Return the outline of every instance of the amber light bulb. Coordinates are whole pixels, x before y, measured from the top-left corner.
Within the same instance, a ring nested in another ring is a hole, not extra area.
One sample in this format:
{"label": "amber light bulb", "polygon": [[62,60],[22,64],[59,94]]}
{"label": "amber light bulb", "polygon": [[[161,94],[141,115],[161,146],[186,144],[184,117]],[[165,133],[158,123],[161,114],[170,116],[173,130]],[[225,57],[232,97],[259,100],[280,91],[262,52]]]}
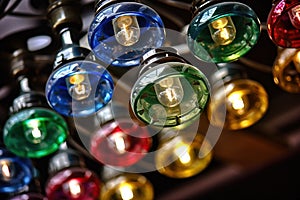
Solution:
{"label": "amber light bulb", "polygon": [[300,93],[300,51],[297,49],[291,48],[287,48],[279,52],[273,66],[273,77],[275,84],[276,84],[281,88],[286,91],[290,93]]}
{"label": "amber light bulb", "polygon": [[101,191],[101,195],[100,199],[103,200],[154,200],[154,190],[152,185],[150,181],[144,176],[140,174],[136,173],[124,173],[108,167],[104,167],[103,173],[105,173],[102,178],[105,182],[103,186]]}
{"label": "amber light bulb", "polygon": [[198,134],[193,138],[189,135],[176,136],[168,140],[164,140],[160,141],[157,152],[155,156],[155,162],[158,172],[166,176],[173,178],[187,178],[195,175],[207,168],[212,159],[212,148],[209,142],[202,136],[202,135]]}
{"label": "amber light bulb", "polygon": [[[262,118],[266,112],[268,108],[268,95],[263,86],[259,83],[253,80],[247,79],[246,77],[237,66],[231,64],[231,67],[224,67],[214,74],[214,78],[219,81],[215,83],[212,94],[212,97],[207,110],[208,117],[211,123],[216,126],[223,127],[230,130],[237,130],[241,129],[246,128],[254,124]],[[224,84],[220,85],[222,79]]]}

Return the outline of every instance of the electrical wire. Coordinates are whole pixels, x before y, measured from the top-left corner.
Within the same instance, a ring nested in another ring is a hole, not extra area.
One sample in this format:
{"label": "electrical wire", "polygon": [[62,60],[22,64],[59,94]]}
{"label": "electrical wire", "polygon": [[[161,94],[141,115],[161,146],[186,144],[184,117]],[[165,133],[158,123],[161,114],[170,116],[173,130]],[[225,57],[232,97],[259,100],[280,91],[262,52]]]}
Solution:
{"label": "electrical wire", "polygon": [[46,20],[46,15],[38,14],[29,13],[19,12],[12,12],[7,14],[11,16],[21,17],[25,17],[38,18],[45,18]]}
{"label": "electrical wire", "polygon": [[272,67],[268,65],[263,64],[247,58],[243,57],[240,57],[238,61],[247,66],[264,73],[272,73]]}
{"label": "electrical wire", "polygon": [[178,1],[170,0],[155,0],[158,2],[169,6],[174,7],[188,11],[190,11],[192,7],[192,4],[191,3],[187,3]]}
{"label": "electrical wire", "polygon": [[1,0],[0,3],[0,13],[3,13],[5,10],[9,2],[9,0]]}

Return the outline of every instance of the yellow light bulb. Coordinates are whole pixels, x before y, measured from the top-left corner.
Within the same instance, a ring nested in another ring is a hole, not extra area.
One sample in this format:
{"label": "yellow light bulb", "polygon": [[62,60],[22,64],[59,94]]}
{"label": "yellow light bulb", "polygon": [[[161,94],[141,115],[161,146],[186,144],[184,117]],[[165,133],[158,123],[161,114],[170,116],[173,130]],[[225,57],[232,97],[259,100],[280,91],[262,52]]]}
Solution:
{"label": "yellow light bulb", "polygon": [[131,174],[125,173],[127,174],[122,174],[107,181],[102,188],[101,195],[101,200],[153,200],[154,195],[153,188],[152,184],[143,176],[138,174]]}
{"label": "yellow light bulb", "polygon": [[287,49],[283,49],[278,55],[274,63],[273,70],[272,69],[274,82],[284,90],[291,93],[300,93],[300,53],[298,49],[289,48]]}
{"label": "yellow light bulb", "polygon": [[12,166],[10,161],[6,160],[4,160],[0,162],[1,174],[1,179],[5,181],[9,181],[14,175],[14,171],[13,166]]}
{"label": "yellow light bulb", "polygon": [[259,83],[255,81],[247,79],[238,79],[230,81],[224,84],[224,87],[220,87],[214,88],[209,105],[207,110],[207,114],[211,124],[231,130],[237,130],[241,129],[246,128],[254,124],[263,117],[266,112],[268,108],[268,95],[263,86]]}
{"label": "yellow light bulb", "polygon": [[68,86],[68,91],[71,97],[76,100],[80,101],[88,98],[90,94],[92,89],[91,86],[88,75],[86,74],[75,74],[71,76],[67,78],[66,77],[67,88]]}
{"label": "yellow light bulb", "polygon": [[162,174],[172,178],[185,178],[193,176],[201,172],[208,166],[211,161],[212,157],[212,148],[209,142],[201,135],[196,135],[195,138],[183,137],[178,136],[169,140],[163,141],[160,142],[157,152],[155,155],[155,162],[157,170]]}
{"label": "yellow light bulb", "polygon": [[183,99],[184,95],[184,91],[183,90],[182,85],[179,78],[170,77],[166,77],[158,82],[159,83],[155,83],[154,87],[156,94],[157,97],[159,101],[163,106],[170,107],[174,107],[179,105]]}
{"label": "yellow light bulb", "polygon": [[134,16],[125,15],[117,18],[112,21],[115,37],[118,43],[124,46],[131,46],[138,42],[140,37],[140,30],[138,22],[136,16]]}
{"label": "yellow light bulb", "polygon": [[236,29],[232,20],[231,17],[222,17],[212,22],[208,25],[209,27],[210,33],[213,40],[216,44],[221,45],[227,45],[231,43],[235,39],[236,35]]}

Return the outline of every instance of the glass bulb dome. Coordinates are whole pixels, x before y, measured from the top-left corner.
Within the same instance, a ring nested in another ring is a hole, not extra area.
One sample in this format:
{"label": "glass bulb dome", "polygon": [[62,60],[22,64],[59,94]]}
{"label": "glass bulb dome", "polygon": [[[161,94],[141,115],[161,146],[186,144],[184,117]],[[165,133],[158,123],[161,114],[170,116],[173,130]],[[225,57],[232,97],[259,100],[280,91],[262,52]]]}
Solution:
{"label": "glass bulb dome", "polygon": [[165,35],[164,26],[162,20],[154,10],[147,6],[139,3],[131,2],[122,2],[113,4],[102,9],[98,12],[90,26],[88,34],[89,44],[92,50],[98,59],[110,65],[120,67],[127,67],[138,66],[141,58],[144,53],[151,49],[163,46]]}
{"label": "glass bulb dome", "polygon": [[104,164],[114,166],[130,166],[134,164],[144,157],[151,147],[152,141],[151,137],[146,127],[141,127],[130,120],[119,120],[117,121],[106,124],[99,129],[91,139],[91,147],[90,151],[93,156],[99,161]]}
{"label": "glass bulb dome", "polygon": [[31,162],[30,159],[24,158],[19,157],[15,155],[3,148],[0,148],[0,194],[3,193],[15,193],[24,190],[25,186],[26,188],[32,180],[33,178],[33,167]]}
{"label": "glass bulb dome", "polygon": [[144,176],[137,174],[122,174],[106,182],[104,186],[102,188],[101,196],[100,200],[123,200],[127,199],[134,200],[153,200],[154,196],[153,186],[152,185]]}
{"label": "glass bulb dome", "polygon": [[73,167],[74,168],[69,168],[61,171],[57,173],[48,180],[46,184],[46,189],[47,198],[50,200],[66,199],[71,200],[98,200],[100,196],[100,190],[101,184],[99,178],[91,171],[87,169],[83,168],[79,168]]}
{"label": "glass bulb dome", "polygon": [[187,42],[190,49],[197,57],[206,62],[223,63],[230,62],[236,60],[248,52],[256,43],[260,34],[260,23],[258,18],[254,11],[251,8],[244,4],[236,2],[221,2],[210,6],[199,11],[189,24]]}
{"label": "glass bulb dome", "polygon": [[113,80],[108,71],[97,63],[80,59],[79,61],[73,61],[63,65],[53,72],[50,76],[46,85],[46,89],[45,93],[49,104],[54,110],[63,115],[67,116],[82,117],[90,115],[96,112],[110,102],[113,94]]}
{"label": "glass bulb dome", "polygon": [[267,28],[269,36],[274,43],[278,46],[289,48],[300,48],[300,20],[299,16],[300,12],[300,2],[297,0],[278,0],[273,6],[269,14],[267,21]]}
{"label": "glass bulb dome", "polygon": [[[225,83],[223,87],[216,88],[213,95],[211,96],[211,100],[207,109],[208,117],[213,125],[218,126],[224,126],[224,128],[232,130],[237,130],[241,129],[246,128],[254,124],[263,117],[267,110],[268,106],[268,95],[263,86],[259,83],[255,81],[247,79],[237,79]],[[223,108],[226,108],[226,112],[224,112]]]}
{"label": "glass bulb dome", "polygon": [[160,64],[148,70],[141,75],[133,87],[131,94],[131,106],[134,113],[137,117],[139,119],[147,124],[163,127],[174,127],[183,128],[194,121],[201,114],[205,107],[209,98],[209,84],[204,74],[197,68],[189,64],[177,62],[168,62],[166,63]]}
{"label": "glass bulb dome", "polygon": [[11,116],[7,121],[4,127],[4,142],[7,148],[18,156],[34,158],[39,158],[50,154],[56,151],[59,147],[65,140],[67,136],[68,130],[67,124],[63,118],[55,112],[49,109],[43,108],[31,108],[29,109],[25,109],[18,112]]}
{"label": "glass bulb dome", "polygon": [[198,134],[193,138],[182,136],[177,136],[169,140],[165,141],[161,141],[158,147],[159,151],[155,156],[155,162],[158,172],[169,177],[174,178],[187,178],[195,175],[199,173],[204,170],[208,166],[212,159],[212,154],[211,150],[212,148],[209,142],[205,140],[203,136]]}

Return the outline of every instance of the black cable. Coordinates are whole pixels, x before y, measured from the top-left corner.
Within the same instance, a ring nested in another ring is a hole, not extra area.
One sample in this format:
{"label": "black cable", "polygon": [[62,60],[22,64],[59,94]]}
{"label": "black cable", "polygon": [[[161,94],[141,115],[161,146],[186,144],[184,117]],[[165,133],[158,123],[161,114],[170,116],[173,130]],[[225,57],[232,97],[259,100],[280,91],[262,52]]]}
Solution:
{"label": "black cable", "polygon": [[16,12],[12,12],[7,14],[11,16],[21,17],[25,17],[40,18],[45,18],[46,20],[46,15],[42,15],[30,13]]}
{"label": "black cable", "polygon": [[175,7],[183,10],[190,11],[192,7],[192,4],[190,3],[183,2],[179,1],[169,0],[155,0],[158,1],[160,3],[173,7]]}
{"label": "black cable", "polygon": [[0,3],[0,14],[4,12],[9,2],[9,0],[1,0]]}
{"label": "black cable", "polygon": [[1,19],[13,11],[21,2],[21,0],[15,0],[15,2],[4,12],[0,14],[0,19]]}

